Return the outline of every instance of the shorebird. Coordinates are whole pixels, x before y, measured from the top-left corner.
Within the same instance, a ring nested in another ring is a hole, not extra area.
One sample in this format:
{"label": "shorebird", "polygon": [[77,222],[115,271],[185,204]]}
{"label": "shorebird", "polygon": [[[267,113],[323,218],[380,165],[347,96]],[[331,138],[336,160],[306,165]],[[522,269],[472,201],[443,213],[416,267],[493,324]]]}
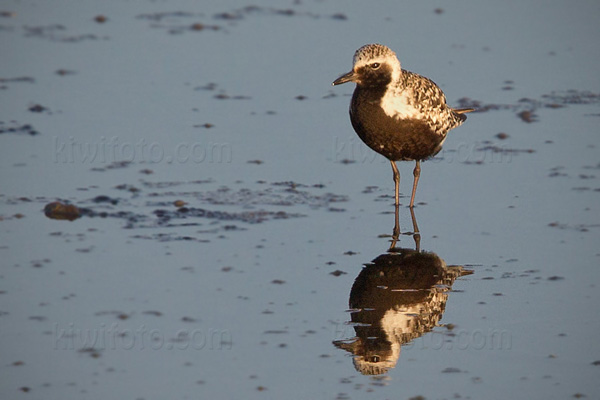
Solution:
{"label": "shorebird", "polygon": [[401,68],[400,61],[392,50],[382,44],[368,44],[358,49],[354,54],[352,70],[334,81],[333,86],[349,82],[357,83],[350,105],[350,117],[353,128],[364,143],[378,153],[390,160],[395,184],[395,206],[399,207],[399,193],[400,175],[395,161],[415,161],[414,176],[410,208],[414,208],[414,200],[421,169],[420,162],[436,155],[441,149],[449,130],[459,126],[466,120],[466,114],[474,109],[452,109],[447,105],[444,93],[432,80]]}

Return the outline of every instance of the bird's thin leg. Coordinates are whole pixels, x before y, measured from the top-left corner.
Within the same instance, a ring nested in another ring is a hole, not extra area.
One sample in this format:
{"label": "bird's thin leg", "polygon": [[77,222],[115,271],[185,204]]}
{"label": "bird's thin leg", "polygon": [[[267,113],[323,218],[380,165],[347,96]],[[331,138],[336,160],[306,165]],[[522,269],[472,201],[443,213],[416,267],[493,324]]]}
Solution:
{"label": "bird's thin leg", "polygon": [[414,180],[411,199],[409,207],[413,209],[416,191],[420,175],[421,168],[420,167],[420,162],[421,161],[417,160],[416,165],[413,171]]}
{"label": "bird's thin leg", "polygon": [[413,238],[415,242],[415,247],[417,252],[420,252],[420,241],[421,237],[419,229],[417,223],[416,217],[414,212],[414,208],[410,208],[411,217],[413,226]]}
{"label": "bird's thin leg", "polygon": [[389,251],[393,250],[396,246],[397,242],[398,242],[400,233],[399,214],[399,207],[397,204],[395,207],[395,224],[393,230],[392,239],[390,247],[388,250]]}
{"label": "bird's thin leg", "polygon": [[393,172],[393,179],[395,183],[395,206],[398,207],[399,205],[399,193],[400,175],[396,163],[392,160],[390,160],[392,166]]}

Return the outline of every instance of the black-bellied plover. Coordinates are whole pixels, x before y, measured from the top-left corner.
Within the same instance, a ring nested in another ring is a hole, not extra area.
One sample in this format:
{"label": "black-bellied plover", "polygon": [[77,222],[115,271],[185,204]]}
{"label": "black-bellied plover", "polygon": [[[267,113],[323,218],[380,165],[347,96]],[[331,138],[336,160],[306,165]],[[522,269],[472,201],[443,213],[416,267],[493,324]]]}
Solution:
{"label": "black-bellied plover", "polygon": [[416,165],[413,172],[414,178],[410,207],[414,207],[414,200],[421,169],[420,162],[437,154],[441,149],[449,130],[461,125],[466,119],[466,113],[474,109],[452,109],[447,105],[445,96],[441,89],[430,79],[403,69],[395,53],[386,46],[379,44],[369,44],[357,49],[353,59],[353,69],[334,81],[333,86],[353,81],[357,84],[350,105],[350,116],[353,127],[362,141],[372,149],[390,160],[393,170],[395,186],[395,205],[399,206],[399,189],[400,175],[395,161],[416,160]]}

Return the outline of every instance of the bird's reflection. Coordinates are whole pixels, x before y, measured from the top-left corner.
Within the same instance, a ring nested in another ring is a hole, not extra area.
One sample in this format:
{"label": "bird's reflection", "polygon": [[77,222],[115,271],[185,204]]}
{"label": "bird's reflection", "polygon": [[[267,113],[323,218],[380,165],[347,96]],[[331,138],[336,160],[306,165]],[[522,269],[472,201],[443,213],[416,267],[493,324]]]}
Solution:
{"label": "bird's reflection", "polygon": [[413,224],[413,238],[415,242],[415,249],[401,248],[396,247],[400,235],[398,209],[396,208],[394,229],[391,246],[386,253],[380,255],[364,267],[355,280],[350,293],[351,322],[357,335],[353,339],[333,341],[335,346],[352,353],[355,368],[364,375],[376,375],[383,374],[396,365],[402,346],[423,335],[438,326],[444,312],[449,290],[457,277],[473,273],[460,266],[448,266],[436,253],[420,251],[420,235],[413,209],[410,210]]}

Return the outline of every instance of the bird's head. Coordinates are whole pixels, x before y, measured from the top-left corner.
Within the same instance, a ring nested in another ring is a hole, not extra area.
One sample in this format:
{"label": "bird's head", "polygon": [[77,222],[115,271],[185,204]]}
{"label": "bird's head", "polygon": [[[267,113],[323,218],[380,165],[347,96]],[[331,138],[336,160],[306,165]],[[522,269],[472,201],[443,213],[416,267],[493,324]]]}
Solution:
{"label": "bird's head", "polygon": [[349,72],[341,76],[333,82],[333,86],[349,82],[354,82],[361,86],[384,86],[393,81],[397,81],[400,77],[401,71],[400,63],[396,55],[392,50],[385,46],[380,44],[368,44],[358,49],[355,53],[353,60],[353,69]]}

